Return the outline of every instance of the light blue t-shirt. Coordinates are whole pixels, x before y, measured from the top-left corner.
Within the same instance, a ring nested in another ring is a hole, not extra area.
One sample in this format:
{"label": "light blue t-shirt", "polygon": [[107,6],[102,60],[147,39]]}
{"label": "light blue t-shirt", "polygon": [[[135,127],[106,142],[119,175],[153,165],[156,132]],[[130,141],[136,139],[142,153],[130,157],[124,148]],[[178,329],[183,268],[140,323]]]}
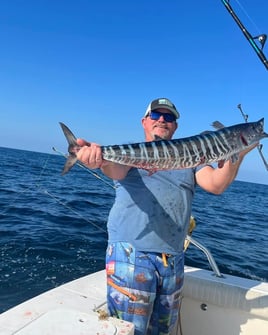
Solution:
{"label": "light blue t-shirt", "polygon": [[115,202],[110,212],[108,220],[108,226],[109,242],[130,242],[137,250],[142,251],[155,252],[173,254],[179,253],[183,250],[184,242],[189,224],[192,206],[192,202],[195,189],[195,169],[190,169],[159,171],[150,175],[148,171],[140,169],[131,168],[125,178],[119,181],[115,181],[116,187],[116,195]]}

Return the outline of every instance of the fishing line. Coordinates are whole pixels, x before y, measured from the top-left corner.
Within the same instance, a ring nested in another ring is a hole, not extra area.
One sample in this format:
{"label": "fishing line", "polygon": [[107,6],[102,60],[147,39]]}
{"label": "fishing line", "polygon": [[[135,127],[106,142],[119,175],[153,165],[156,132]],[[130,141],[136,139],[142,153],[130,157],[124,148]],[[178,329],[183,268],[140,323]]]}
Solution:
{"label": "fishing line", "polygon": [[[88,223],[92,225],[99,230],[106,233],[106,230],[101,227],[98,225],[90,221],[83,216],[77,211],[73,209],[73,208],[69,206],[56,196],[47,190],[47,189],[39,187],[39,190],[50,197],[59,204],[63,206],[76,215]],[[96,173],[95,173],[91,171],[86,167],[81,164],[77,163],[77,165],[84,169],[92,175],[98,179],[99,179],[107,185],[108,185],[112,187],[114,186],[107,182]],[[59,153],[65,157],[67,157],[66,156],[55,148],[53,146],[53,151]],[[45,170],[47,163],[47,161],[46,161],[40,174],[41,177],[43,171]]]}
{"label": "fishing line", "polygon": [[[89,168],[82,164],[78,162],[76,162],[76,165],[83,169],[87,172],[94,176],[96,178],[101,180],[102,182],[111,187],[114,189],[116,189],[116,186],[110,183],[104,179],[99,175],[95,172],[91,171]],[[66,155],[54,147],[52,147],[53,151],[54,151],[67,159],[68,155]]]}
{"label": "fishing line", "polygon": [[5,209],[0,212],[0,215],[4,215],[5,213],[9,211],[10,207],[11,207],[15,204],[13,203],[17,203],[17,201],[23,193],[27,192],[29,188],[26,188],[26,189],[18,193],[17,195],[12,202],[8,204],[9,207]]}
{"label": "fishing line", "polygon": [[[261,61],[267,70],[268,70],[268,61],[263,51],[264,46],[267,38],[267,34],[261,34],[258,36],[253,37],[250,33],[245,27],[239,18],[234,11],[230,4],[230,0],[221,0],[225,7],[236,23],[250,44]],[[256,40],[259,42],[260,46],[254,41]]]}
{"label": "fishing line", "polygon": [[[106,230],[101,227],[98,225],[90,221],[83,216],[77,211],[72,208],[65,203],[59,198],[50,192],[45,188],[42,188],[40,184],[36,184],[37,187],[39,191],[45,194],[64,207],[88,223],[92,225],[99,230],[106,233]],[[98,174],[91,171],[85,166],[79,163],[77,163],[77,165],[85,170],[95,177],[111,187],[116,188],[111,184],[109,183],[99,176]],[[48,161],[50,157],[48,157],[48,158],[43,166],[39,176],[39,180],[40,180],[47,166]],[[67,157],[66,156],[55,148],[53,146],[53,151],[54,151],[60,154],[65,157]]]}
{"label": "fishing line", "polygon": [[248,19],[258,32],[260,35],[261,33],[261,32],[258,26],[257,25],[249,15],[246,10],[238,0],[235,0],[236,2],[243,12]]}
{"label": "fishing line", "polygon": [[77,216],[79,217],[88,223],[89,223],[94,226],[101,231],[106,233],[106,230],[101,227],[98,225],[90,221],[81,215],[80,213],[69,206],[67,205],[60,199],[47,190],[45,189],[40,189],[42,188],[38,189],[53,199],[58,203],[66,208],[72,212]]}
{"label": "fishing line", "polygon": [[[22,185],[26,188],[25,189],[19,192],[17,192],[17,194],[11,203],[10,202],[8,208],[5,209],[0,212],[0,215],[2,215],[9,211],[12,206],[16,203],[21,196],[22,195],[27,192],[29,192],[29,190],[33,191],[29,186],[25,185]],[[37,181],[40,181],[41,179],[41,177],[48,163],[50,157],[48,157],[45,162],[41,171],[37,179]],[[41,186],[37,183],[34,185],[38,188]]]}
{"label": "fishing line", "polygon": [[[29,191],[33,192],[35,190],[31,187],[34,186],[37,191],[41,193],[46,195],[52,199],[57,203],[64,207],[73,213],[78,217],[82,219],[88,223],[92,225],[99,230],[105,233],[107,232],[105,229],[98,225],[93,222],[89,221],[88,219],[83,216],[77,211],[72,208],[65,203],[58,197],[41,185],[42,176],[43,176],[45,171],[47,168],[48,163],[51,157],[49,156],[48,156],[42,167],[41,171],[36,180],[35,182],[34,180],[31,186],[26,185],[22,185],[26,188],[25,189],[19,192],[11,203],[9,203],[9,207],[0,212],[0,215],[2,215],[9,211],[14,204],[17,203],[18,199],[24,194]],[[91,171],[86,167],[78,163],[77,164],[77,165],[84,169],[96,178],[100,180],[110,187],[115,188],[113,185],[102,178],[98,174]],[[62,155],[65,156],[65,155],[61,153],[57,150],[54,147],[53,150]]]}

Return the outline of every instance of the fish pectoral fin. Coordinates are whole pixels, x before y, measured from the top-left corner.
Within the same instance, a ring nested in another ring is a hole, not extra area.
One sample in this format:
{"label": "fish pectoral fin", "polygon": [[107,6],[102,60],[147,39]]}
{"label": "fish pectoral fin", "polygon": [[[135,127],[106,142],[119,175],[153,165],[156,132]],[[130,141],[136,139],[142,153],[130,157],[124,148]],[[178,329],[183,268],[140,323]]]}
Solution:
{"label": "fish pectoral fin", "polygon": [[238,161],[239,157],[239,154],[237,153],[233,155],[232,155],[230,159],[231,159],[232,164],[234,164]]}
{"label": "fish pectoral fin", "polygon": [[[233,154],[230,158],[232,164],[234,164],[238,161],[239,157],[239,154],[237,153],[235,154]],[[219,160],[218,163],[218,168],[222,168],[224,165],[226,161],[227,160]]]}

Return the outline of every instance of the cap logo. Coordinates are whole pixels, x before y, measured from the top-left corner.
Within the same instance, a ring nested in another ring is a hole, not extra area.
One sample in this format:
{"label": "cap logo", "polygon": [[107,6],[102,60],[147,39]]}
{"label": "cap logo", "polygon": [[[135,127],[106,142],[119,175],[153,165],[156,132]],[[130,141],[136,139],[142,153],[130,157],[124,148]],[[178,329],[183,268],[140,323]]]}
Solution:
{"label": "cap logo", "polygon": [[159,99],[158,102],[158,104],[165,105],[167,105],[173,108],[173,105],[169,100],[165,99]]}

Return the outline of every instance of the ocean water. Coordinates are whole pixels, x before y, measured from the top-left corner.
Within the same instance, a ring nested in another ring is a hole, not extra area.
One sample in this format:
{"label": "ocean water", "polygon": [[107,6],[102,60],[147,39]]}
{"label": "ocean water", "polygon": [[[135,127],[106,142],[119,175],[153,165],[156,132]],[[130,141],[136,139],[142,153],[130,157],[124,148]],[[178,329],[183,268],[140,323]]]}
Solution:
{"label": "ocean water", "polygon": [[[76,165],[68,175],[60,176],[65,159],[59,155],[41,153],[5,148],[0,148],[0,283],[0,313],[40,293],[81,276],[103,269],[107,237],[106,228],[106,220],[114,199],[114,190],[109,179],[99,180],[88,171]],[[217,196],[209,194],[197,187],[193,208],[193,213],[198,223],[192,237],[207,247],[211,252],[221,272],[264,281],[268,281],[268,185],[235,181],[224,194]],[[210,269],[206,256],[191,244],[186,253],[186,265]]]}

